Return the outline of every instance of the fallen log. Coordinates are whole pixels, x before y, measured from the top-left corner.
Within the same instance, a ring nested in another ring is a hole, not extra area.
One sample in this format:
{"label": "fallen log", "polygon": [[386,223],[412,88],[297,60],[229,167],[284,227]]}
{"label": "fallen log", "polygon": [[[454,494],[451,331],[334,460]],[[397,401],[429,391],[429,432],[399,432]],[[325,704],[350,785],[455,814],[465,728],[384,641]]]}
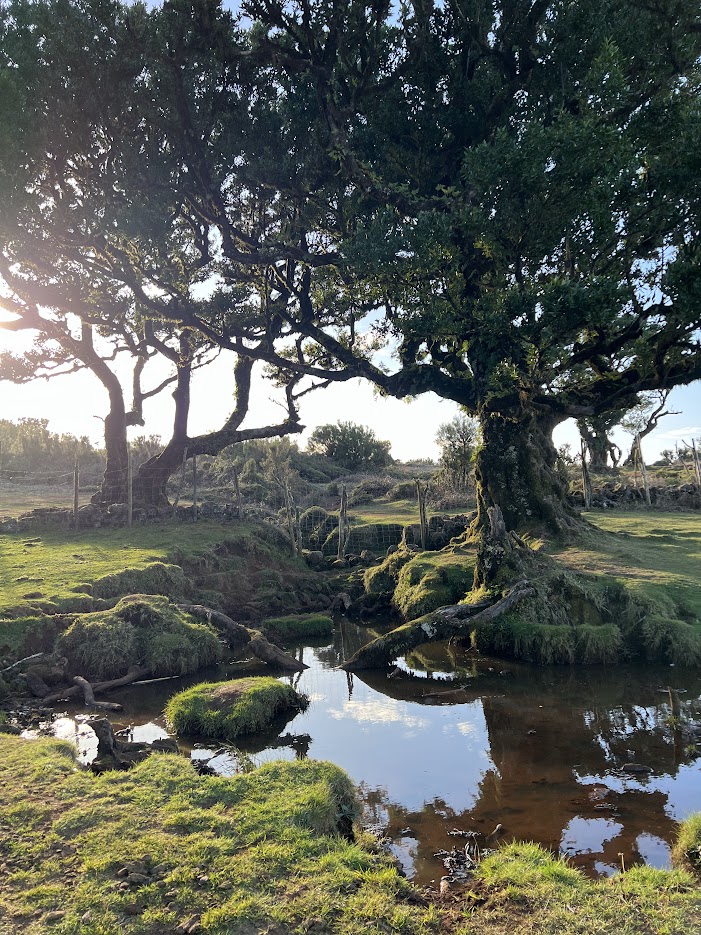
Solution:
{"label": "fallen log", "polygon": [[262,661],[269,665],[293,671],[303,671],[308,667],[267,640],[259,630],[248,628],[236,622],[225,614],[198,604],[178,604],[177,608],[211,624],[226,641],[228,645],[234,652],[238,652],[245,648]]}
{"label": "fallen log", "polygon": [[226,641],[228,646],[234,651],[238,651],[248,644],[251,638],[250,631],[244,626],[236,622],[226,614],[212,609],[200,604],[177,604],[178,609],[210,624]]}
{"label": "fallen log", "polygon": [[80,676],[75,676],[73,681],[82,689],[86,706],[96,707],[104,710],[119,711],[123,711],[123,706],[117,703],[103,702],[99,702],[95,700],[93,687],[87,680]]}
{"label": "fallen log", "polygon": [[[146,678],[150,675],[150,670],[136,666],[132,666],[125,676],[113,680],[97,683],[91,686],[93,693],[103,692],[142,680]],[[75,684],[71,687],[66,687],[59,691],[42,699],[46,703],[50,704],[76,696],[82,693],[83,689],[80,684]]]}
{"label": "fallen log", "polygon": [[526,582],[521,582],[501,599],[486,606],[484,602],[473,605],[449,605],[399,627],[365,645],[340,667],[350,672],[387,666],[398,658],[421,644],[448,639],[455,636],[466,637],[473,628],[490,621],[505,613],[522,600],[536,593]]}

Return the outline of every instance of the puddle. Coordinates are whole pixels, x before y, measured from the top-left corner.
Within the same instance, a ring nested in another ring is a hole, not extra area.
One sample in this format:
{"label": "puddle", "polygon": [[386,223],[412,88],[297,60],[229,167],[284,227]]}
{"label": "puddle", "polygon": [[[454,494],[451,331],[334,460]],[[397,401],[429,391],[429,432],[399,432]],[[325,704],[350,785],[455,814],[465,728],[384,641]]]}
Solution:
{"label": "puddle", "polygon": [[[419,648],[392,670],[349,675],[335,667],[375,634],[343,620],[330,643],[298,647],[295,654],[311,667],[285,679],[312,698],[308,709],[276,731],[238,745],[256,765],[274,758],[312,757],[331,760],[346,770],[359,785],[366,825],[386,836],[409,878],[422,885],[438,881],[445,871],[435,852],[456,846],[452,830],[480,832],[485,837],[502,824],[501,840],[532,840],[563,854],[590,876],[607,875],[640,861],[666,868],[677,821],[701,808],[701,763],[676,740],[667,722],[670,712],[666,686],[680,690],[684,713],[701,724],[701,677],[693,671],[664,667],[537,668],[482,659],[478,666],[468,654],[445,643]],[[187,679],[162,680],[129,686],[112,695],[124,705],[124,712],[110,716],[117,729],[129,729],[132,740],[151,740],[167,736],[161,712],[170,695],[195,682],[231,677],[231,667],[223,666]],[[53,721],[54,733],[78,743],[83,761],[90,759],[92,731],[84,725],[85,709],[75,706]],[[180,738],[181,748],[200,760],[221,749],[210,742],[196,746],[197,738]],[[228,775],[242,766],[224,750],[211,765]],[[632,763],[643,764],[650,772],[626,774],[619,767]]]}

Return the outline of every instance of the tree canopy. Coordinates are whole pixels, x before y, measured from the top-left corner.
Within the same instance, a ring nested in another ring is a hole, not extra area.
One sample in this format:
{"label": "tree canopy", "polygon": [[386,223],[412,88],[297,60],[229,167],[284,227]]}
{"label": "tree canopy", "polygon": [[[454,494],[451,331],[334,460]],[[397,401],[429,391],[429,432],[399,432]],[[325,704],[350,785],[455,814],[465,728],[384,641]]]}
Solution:
{"label": "tree canopy", "polygon": [[[559,535],[576,526],[559,473],[550,434],[558,421],[630,408],[643,392],[687,383],[701,376],[699,254],[701,21],[692,0],[562,2],[558,0],[413,0],[396,9],[384,0],[246,0],[239,20],[213,0],[171,1],[153,10],[106,0],[18,2],[2,5],[3,119],[9,128],[0,156],[4,182],[0,205],[1,273],[21,278],[25,299],[110,321],[130,314],[175,323],[245,357],[267,361],[275,378],[292,371],[323,384],[363,375],[388,394],[402,396],[431,391],[457,402],[480,421],[482,442],[475,462],[480,526],[490,506],[500,506],[508,527],[531,525]],[[379,362],[374,352],[389,339],[398,345],[396,360]]]}
{"label": "tree canopy", "polygon": [[348,421],[340,421],[335,424],[328,424],[320,426],[311,433],[307,445],[307,451],[312,454],[322,454],[349,471],[382,469],[391,462],[389,441],[380,441],[373,431],[367,427]]}

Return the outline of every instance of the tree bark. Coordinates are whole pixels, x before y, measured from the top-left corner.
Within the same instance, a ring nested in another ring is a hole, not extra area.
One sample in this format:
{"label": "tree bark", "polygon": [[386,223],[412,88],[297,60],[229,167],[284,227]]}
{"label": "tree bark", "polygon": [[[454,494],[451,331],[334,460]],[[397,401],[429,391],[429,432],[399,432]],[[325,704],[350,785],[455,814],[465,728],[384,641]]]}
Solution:
{"label": "tree bark", "polygon": [[535,594],[527,582],[520,582],[504,597],[492,604],[452,605],[440,609],[417,620],[399,627],[365,645],[340,667],[347,671],[384,667],[416,647],[429,642],[448,639],[455,636],[466,637],[479,625],[490,621],[505,613],[523,599]]}
{"label": "tree bark", "polygon": [[478,515],[475,526],[479,532],[490,530],[488,508],[499,506],[507,530],[523,531],[561,539],[571,537],[581,522],[577,513],[567,500],[568,488],[566,479],[560,474],[557,463],[557,452],[552,440],[552,433],[558,420],[546,413],[537,412],[523,405],[500,412],[485,406],[479,414],[482,442],[477,452],[475,472]]}

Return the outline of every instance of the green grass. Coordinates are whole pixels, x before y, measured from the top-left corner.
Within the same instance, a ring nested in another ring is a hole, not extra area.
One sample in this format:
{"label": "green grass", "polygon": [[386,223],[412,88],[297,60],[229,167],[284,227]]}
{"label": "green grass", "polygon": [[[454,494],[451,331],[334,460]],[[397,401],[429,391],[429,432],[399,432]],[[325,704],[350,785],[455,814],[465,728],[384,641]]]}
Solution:
{"label": "green grass", "polygon": [[[274,532],[263,526],[251,524],[227,524],[210,521],[194,524],[171,524],[139,526],[131,529],[67,530],[48,530],[32,536],[12,534],[0,535],[0,652],[12,653],[27,645],[27,636],[41,624],[41,617],[47,614],[85,612],[104,609],[103,596],[110,601],[128,591],[146,592],[163,591],[176,596],[189,586],[185,576],[174,565],[186,564],[199,571],[211,566],[249,562],[255,557],[256,570],[266,563],[273,565],[286,561],[285,567],[294,570],[295,560],[284,559],[270,538]],[[257,579],[249,568],[249,575],[227,575],[234,584],[239,579],[247,586]],[[238,553],[244,558],[228,557],[228,553]]]}
{"label": "green grass", "polygon": [[[416,498],[411,499],[392,501],[377,500],[351,510],[354,521],[361,524],[374,523],[398,523],[402,525],[419,524],[419,513]],[[456,514],[474,509],[474,503],[466,503],[461,507],[452,507],[448,510],[438,511],[428,509],[428,519],[433,515]]]}
{"label": "green grass", "polygon": [[265,629],[270,630],[281,637],[287,639],[302,639],[308,637],[330,637],[333,632],[333,619],[327,615],[319,614],[296,614],[266,619],[260,625]]}
{"label": "green grass", "polygon": [[56,646],[57,654],[67,657],[70,670],[87,678],[101,680],[122,677],[133,664],[148,669],[152,677],[181,676],[220,661],[222,654],[221,644],[213,630],[180,611],[163,596],[132,595],[121,599],[112,610],[83,614],[58,638]]}
{"label": "green grass", "polygon": [[230,681],[213,683],[201,683],[176,694],[168,700],[165,711],[166,719],[177,734],[197,734],[224,740],[233,740],[241,735],[253,733],[268,728],[278,715],[299,711],[308,703],[306,697],[298,693],[290,686],[271,677],[254,677]]}
{"label": "green grass", "polygon": [[695,617],[701,618],[701,516],[697,513],[671,513],[611,510],[607,512],[585,514],[586,518],[602,530],[617,535],[605,536],[593,535],[587,544],[555,551],[557,558],[572,569],[610,575],[624,583],[627,589],[664,606],[672,602],[686,606]]}
{"label": "green grass", "polygon": [[[694,876],[681,869],[665,872],[639,866],[610,880],[594,882],[533,844],[510,844],[484,860],[463,895],[423,902],[412,895],[412,888],[365,835],[355,844],[338,835],[338,824],[357,814],[353,786],[338,766],[316,761],[276,762],[229,778],[198,776],[184,757],[157,754],[127,773],[115,772],[95,776],[77,768],[69,743],[46,739],[31,741],[0,735],[0,860],[4,866],[0,892],[0,930],[5,935],[165,935],[193,916],[204,935],[255,935],[260,932],[329,935],[536,935],[582,935],[593,932],[609,935],[687,935],[701,927],[701,891]],[[120,869],[147,856],[148,880],[138,885],[125,884]],[[50,924],[46,915],[57,910],[64,914]]]}
{"label": "green grass", "polygon": [[681,823],[679,832],[673,853],[673,857],[677,865],[694,870],[697,874],[701,873],[701,813],[697,813]]}

